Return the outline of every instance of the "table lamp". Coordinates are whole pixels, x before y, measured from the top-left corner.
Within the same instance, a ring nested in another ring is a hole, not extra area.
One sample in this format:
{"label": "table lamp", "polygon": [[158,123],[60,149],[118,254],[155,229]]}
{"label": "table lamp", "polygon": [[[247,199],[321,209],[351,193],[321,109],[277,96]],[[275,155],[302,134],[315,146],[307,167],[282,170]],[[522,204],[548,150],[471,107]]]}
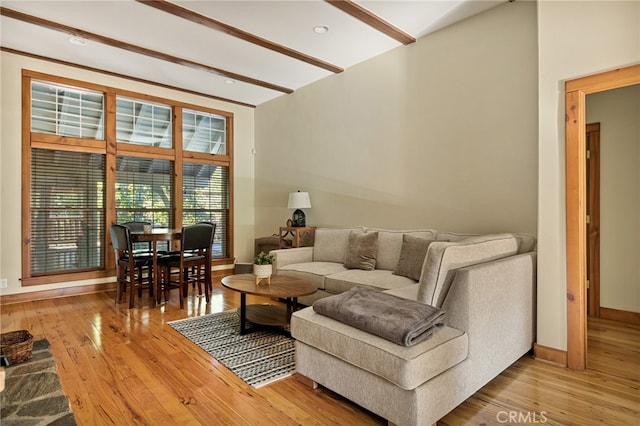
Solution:
{"label": "table lamp", "polygon": [[302,192],[298,191],[289,193],[288,206],[289,209],[297,209],[293,212],[292,221],[292,227],[306,227],[305,213],[300,209],[305,208],[311,208],[311,204],[309,194],[308,192]]}

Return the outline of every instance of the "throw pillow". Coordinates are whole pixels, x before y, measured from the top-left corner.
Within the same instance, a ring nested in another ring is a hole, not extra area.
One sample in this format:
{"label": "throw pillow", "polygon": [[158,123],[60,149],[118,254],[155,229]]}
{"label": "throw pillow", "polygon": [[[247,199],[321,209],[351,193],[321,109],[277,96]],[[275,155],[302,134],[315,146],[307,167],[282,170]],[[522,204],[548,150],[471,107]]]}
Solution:
{"label": "throw pillow", "polygon": [[349,243],[344,265],[346,268],[353,269],[371,270],[375,269],[378,240],[378,232],[367,232],[365,233],[352,231],[349,236]]}
{"label": "throw pillow", "polygon": [[405,234],[403,236],[403,240],[399,260],[395,270],[393,274],[407,277],[417,281],[419,281],[424,261],[428,248],[432,241],[424,238],[420,238]]}

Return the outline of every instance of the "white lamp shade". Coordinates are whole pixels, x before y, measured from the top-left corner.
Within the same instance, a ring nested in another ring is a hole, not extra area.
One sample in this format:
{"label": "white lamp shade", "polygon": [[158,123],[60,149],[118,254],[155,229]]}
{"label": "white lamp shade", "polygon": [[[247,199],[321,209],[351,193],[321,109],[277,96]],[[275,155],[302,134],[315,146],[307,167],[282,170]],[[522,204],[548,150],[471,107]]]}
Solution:
{"label": "white lamp shade", "polygon": [[311,208],[311,204],[309,194],[308,192],[303,192],[297,191],[299,192],[293,192],[289,193],[288,204],[288,209],[294,209]]}

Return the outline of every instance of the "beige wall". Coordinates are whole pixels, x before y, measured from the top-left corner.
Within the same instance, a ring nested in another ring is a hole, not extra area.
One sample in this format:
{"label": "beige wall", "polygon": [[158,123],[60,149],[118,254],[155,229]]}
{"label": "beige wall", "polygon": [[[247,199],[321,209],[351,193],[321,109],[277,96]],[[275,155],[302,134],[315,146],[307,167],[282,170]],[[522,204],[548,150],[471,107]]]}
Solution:
{"label": "beige wall", "polygon": [[442,230],[481,232],[508,231],[536,233],[537,189],[537,66],[535,2],[509,3],[360,64],[346,71],[259,106],[256,110],[256,235],[270,235],[292,215],[287,208],[287,193],[298,189],[310,192],[313,208],[306,210],[308,226],[336,226],[358,224],[391,228],[433,227]]}
{"label": "beige wall", "polygon": [[601,158],[600,162],[601,170],[600,188],[601,192],[601,205],[600,294],[601,306],[625,311],[640,312],[640,231],[640,85],[587,95],[587,123],[600,123]]}
{"label": "beige wall", "polygon": [[540,345],[565,350],[567,341],[566,296],[566,277],[564,131],[564,81],[640,62],[640,1],[565,1],[543,0],[538,2],[538,25],[539,73],[538,78],[539,108],[538,241],[538,314],[537,341]]}
{"label": "beige wall", "polygon": [[[566,80],[640,62],[640,1],[568,1],[542,0],[536,3],[520,1],[509,3],[393,51],[259,107],[255,112],[255,211],[254,207],[253,134],[251,110],[206,100],[203,104],[236,112],[236,254],[241,261],[251,258],[255,215],[255,235],[270,235],[292,214],[286,207],[288,191],[301,189],[311,191],[313,208],[307,211],[310,225],[366,224],[392,227],[431,226],[443,229],[479,231],[510,230],[538,233],[538,344],[566,350],[566,295],[564,201],[564,84]],[[139,84],[2,53],[2,98],[0,156],[0,276],[9,278],[10,292],[19,291],[19,193],[16,180],[20,162],[19,71],[21,67],[142,91]],[[178,92],[153,89],[163,96],[183,99]]]}
{"label": "beige wall", "polygon": [[232,112],[234,113],[235,159],[234,176],[235,196],[235,252],[238,257],[250,256],[253,251],[254,225],[254,167],[251,152],[254,142],[254,109],[127,80],[25,57],[13,54],[2,52],[1,57],[0,169],[0,278],[8,278],[8,288],[0,290],[3,295],[96,283],[101,280],[91,280],[49,285],[22,287],[19,280],[21,276],[21,195],[20,184],[22,143],[21,138],[21,69],[26,69],[129,90],[144,93],[149,93],[162,97]]}

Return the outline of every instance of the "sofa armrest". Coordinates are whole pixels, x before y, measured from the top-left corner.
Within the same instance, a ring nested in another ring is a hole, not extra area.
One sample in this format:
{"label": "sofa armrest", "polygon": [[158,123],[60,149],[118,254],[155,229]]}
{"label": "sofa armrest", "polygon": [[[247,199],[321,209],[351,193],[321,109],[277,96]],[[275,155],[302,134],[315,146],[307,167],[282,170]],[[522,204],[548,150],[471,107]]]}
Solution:
{"label": "sofa armrest", "polygon": [[492,261],[515,255],[517,251],[517,239],[511,234],[489,234],[470,238],[456,242],[448,242],[434,241],[429,246],[424,261],[419,282],[418,300],[424,303],[441,308],[457,269]]}
{"label": "sofa armrest", "polygon": [[304,263],[313,261],[313,246],[309,247],[304,247],[273,250],[269,253],[274,256],[274,268],[276,272],[284,266],[291,264]]}
{"label": "sofa armrest", "polygon": [[453,282],[442,306],[446,313],[445,321],[446,325],[466,331],[469,337],[469,358],[475,363],[474,371],[481,372],[483,384],[489,380],[531,349],[535,340],[536,310],[535,304],[536,286],[536,252],[530,252],[514,256],[457,270]]}

